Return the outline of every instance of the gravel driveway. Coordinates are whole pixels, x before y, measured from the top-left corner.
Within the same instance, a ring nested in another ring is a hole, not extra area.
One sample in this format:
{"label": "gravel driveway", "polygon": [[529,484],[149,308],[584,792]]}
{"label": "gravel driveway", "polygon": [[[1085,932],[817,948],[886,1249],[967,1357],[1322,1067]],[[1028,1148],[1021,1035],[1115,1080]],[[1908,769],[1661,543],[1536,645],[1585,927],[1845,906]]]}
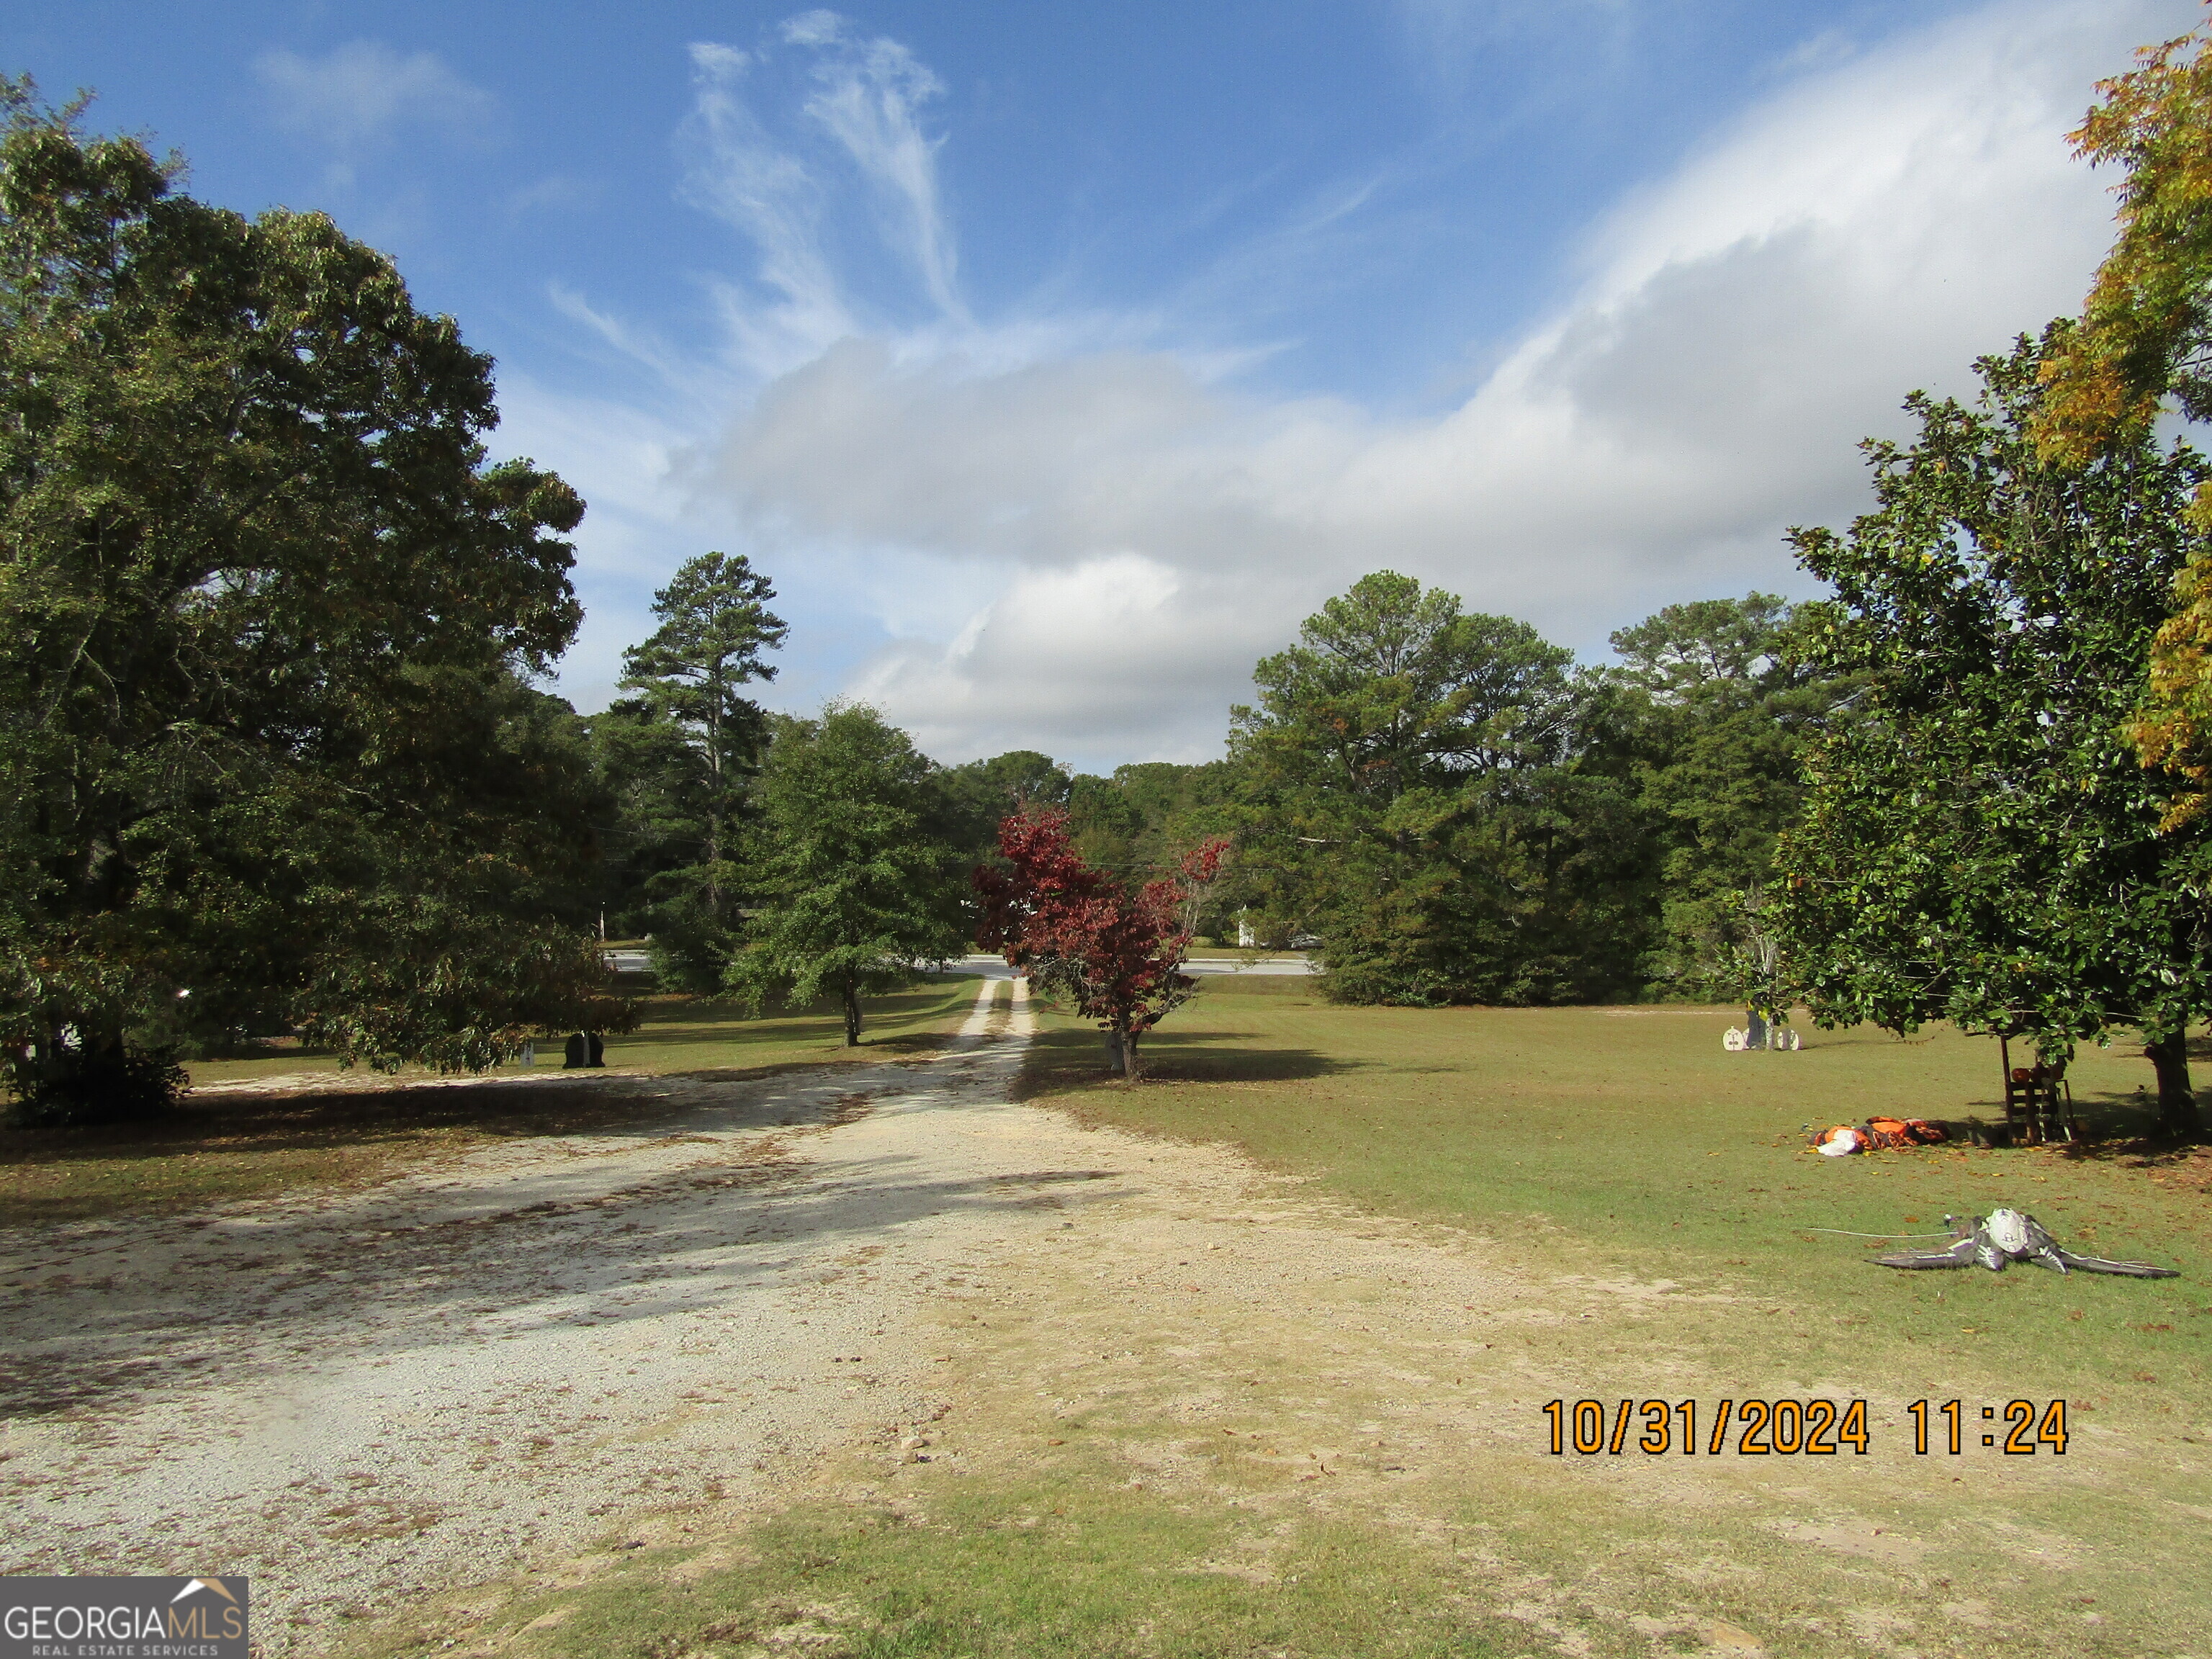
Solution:
{"label": "gravel driveway", "polygon": [[12,1338],[0,1379],[0,1469],[10,1497],[0,1572],[242,1572],[252,1577],[256,1631],[269,1654],[313,1651],[335,1618],[389,1612],[405,1598],[622,1534],[629,1516],[702,1500],[765,1497],[832,1446],[926,1423],[939,1411],[915,1300],[1025,1209],[1035,1225],[1060,1224],[1036,1206],[1087,1172],[1035,1166],[1038,1114],[1006,1103],[1031,1027],[1021,984],[985,981],[953,1053],[925,1065],[845,1068],[744,1084],[651,1079],[668,1110],[653,1127],[532,1139],[473,1154],[365,1191],[240,1203],[192,1218],[85,1224],[0,1237],[0,1313]]}

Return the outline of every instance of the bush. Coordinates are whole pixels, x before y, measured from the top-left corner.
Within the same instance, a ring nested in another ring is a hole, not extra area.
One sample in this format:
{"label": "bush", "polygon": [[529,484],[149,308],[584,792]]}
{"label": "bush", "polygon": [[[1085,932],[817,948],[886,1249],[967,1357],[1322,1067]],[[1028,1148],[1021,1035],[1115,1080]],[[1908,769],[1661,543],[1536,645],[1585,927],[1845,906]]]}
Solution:
{"label": "bush", "polygon": [[647,947],[659,989],[708,996],[720,991],[731,948],[730,935],[696,913],[672,908],[658,916]]}
{"label": "bush", "polygon": [[9,1127],[75,1127],[135,1121],[159,1115],[173,1109],[186,1079],[173,1049],[145,1049],[125,1042],[86,1053],[68,1049],[46,1061],[25,1057],[9,1066],[17,1097],[6,1113]]}

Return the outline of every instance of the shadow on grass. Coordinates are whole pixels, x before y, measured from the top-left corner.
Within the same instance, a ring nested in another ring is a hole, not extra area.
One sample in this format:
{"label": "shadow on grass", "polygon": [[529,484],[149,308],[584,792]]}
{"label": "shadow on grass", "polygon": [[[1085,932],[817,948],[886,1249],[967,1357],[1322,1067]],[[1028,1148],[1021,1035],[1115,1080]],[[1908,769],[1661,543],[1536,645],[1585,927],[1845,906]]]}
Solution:
{"label": "shadow on grass", "polygon": [[[932,1058],[947,1047],[946,1018],[964,998],[933,984],[865,1001],[869,1027],[860,1048],[843,1049],[839,1012],[832,1003],[784,1018],[744,1020],[740,1006],[720,998],[664,997],[647,1005],[639,1032],[609,1045],[610,1072],[494,1073],[481,1078],[410,1078],[396,1085],[364,1073],[357,1087],[329,1071],[295,1088],[280,1081],[307,1054],[289,1049],[250,1073],[211,1080],[165,1115],[128,1124],[0,1133],[0,1225],[45,1225],[124,1212],[159,1214],[277,1189],[359,1180],[411,1156],[468,1142],[635,1131],[669,1112],[667,1077],[678,1074],[720,1084],[750,1083],[843,1060],[900,1063]],[[813,1121],[804,1108],[798,1117],[770,1114],[758,1127]]]}
{"label": "shadow on grass", "polygon": [[[610,1066],[617,1066],[641,1050],[708,1047],[729,1048],[742,1043],[763,1047],[812,1043],[843,1048],[840,1034],[797,1029],[781,1034],[766,1028],[734,1037],[726,1031],[639,1037],[636,1034],[620,1045],[611,1044],[606,1051]],[[864,1027],[860,1044],[849,1051],[857,1058],[871,1052],[935,1053],[951,1046],[954,1033],[932,1030],[882,1032]],[[772,1064],[757,1067],[738,1067],[749,1075],[767,1075],[788,1067]],[[720,1075],[732,1068],[709,1066],[685,1075]]]}
{"label": "shadow on grass", "polygon": [[[2145,1091],[2087,1091],[2074,1103],[2078,1139],[2051,1142],[2045,1149],[2074,1164],[2118,1164],[2133,1168],[2175,1167],[2189,1164],[2196,1157],[2212,1160],[2212,1146],[2197,1140],[2178,1141],[2158,1133],[2155,1103]],[[1962,1123],[1968,1119],[1985,1130],[2000,1130],[2005,1123],[2005,1108],[2001,1099],[1964,1102]]]}
{"label": "shadow on grass", "polygon": [[[2069,1163],[2112,1164],[2135,1170],[2158,1170],[2183,1174],[2204,1190],[2212,1193],[2212,1145],[2203,1136],[2179,1139],[2159,1132],[2155,1101],[2144,1091],[2102,1093],[2094,1103],[2076,1103],[2083,1138],[2072,1143],[2059,1143],[2055,1150]],[[2200,1099],[2200,1114],[2206,1110]]]}
{"label": "shadow on grass", "polygon": [[[1369,1068],[1370,1062],[1331,1056],[1309,1048],[1243,1048],[1226,1045],[1251,1039],[1252,1033],[1225,1031],[1155,1034],[1144,1041],[1140,1051],[1143,1081],[1184,1085],[1299,1081]],[[1021,1088],[1024,1098],[1055,1089],[1117,1083],[1119,1078],[1109,1066],[1102,1033],[1088,1030],[1041,1032],[1033,1041]]]}
{"label": "shadow on grass", "polygon": [[[756,1015],[745,1005],[722,998],[666,996],[648,999],[640,1003],[640,1024],[634,1031],[615,1040],[615,1045],[670,1046],[749,1042],[805,1042],[833,1035],[842,1012],[835,999],[824,999],[804,1009],[783,1009]],[[904,1028],[943,1018],[948,1006],[944,985],[933,986],[863,1000],[863,1042],[874,1032],[906,1036]]]}
{"label": "shadow on grass", "polygon": [[[745,1083],[819,1070],[806,1061],[748,1067],[710,1067],[676,1073],[559,1073],[547,1077],[455,1078],[441,1086],[326,1088],[292,1094],[210,1093],[189,1099],[160,1118],[125,1124],[35,1130],[0,1130],[0,1166],[23,1170],[97,1161],[134,1163],[216,1154],[248,1157],[372,1150],[450,1134],[494,1139],[632,1132],[672,1113],[671,1082]],[[810,1126],[835,1114],[768,1099],[729,1109],[722,1128]],[[0,1205],[0,1219],[11,1225],[88,1213],[78,1195],[9,1195]],[[933,1053],[945,1039],[923,1034],[877,1040],[869,1048]]]}
{"label": "shadow on grass", "polygon": [[79,1127],[0,1130],[0,1164],[21,1168],[89,1159],[161,1159],[207,1153],[270,1152],[376,1145],[452,1129],[506,1138],[561,1133],[601,1125],[649,1104],[651,1079],[605,1075],[580,1078],[457,1079],[443,1087],[378,1087],[262,1096],[216,1092],[187,1100],[161,1117],[129,1123]]}

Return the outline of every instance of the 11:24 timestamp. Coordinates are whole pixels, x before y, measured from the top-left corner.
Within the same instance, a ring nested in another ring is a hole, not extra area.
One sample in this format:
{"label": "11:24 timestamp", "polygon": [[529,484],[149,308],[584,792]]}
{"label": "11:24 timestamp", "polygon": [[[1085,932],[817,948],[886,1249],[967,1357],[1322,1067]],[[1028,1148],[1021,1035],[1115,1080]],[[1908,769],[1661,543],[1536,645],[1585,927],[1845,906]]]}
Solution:
{"label": "11:24 timestamp", "polygon": [[[2054,1399],[2039,1410],[2034,1401],[2015,1398],[2002,1407],[2003,1431],[1997,1430],[1998,1407],[1986,1405],[1979,1408],[1979,1419],[1993,1426],[1979,1435],[1979,1443],[1986,1449],[2000,1446],[2006,1455],[2030,1455],[2046,1445],[2054,1455],[2064,1455],[2067,1443],[2066,1401]],[[1960,1455],[1965,1438],[1962,1425],[1965,1407],[1958,1398],[1933,1406],[1924,1399],[1908,1403],[1905,1410],[1914,1419],[1915,1455],[1929,1455],[1931,1420],[1942,1440],[1948,1455]]]}

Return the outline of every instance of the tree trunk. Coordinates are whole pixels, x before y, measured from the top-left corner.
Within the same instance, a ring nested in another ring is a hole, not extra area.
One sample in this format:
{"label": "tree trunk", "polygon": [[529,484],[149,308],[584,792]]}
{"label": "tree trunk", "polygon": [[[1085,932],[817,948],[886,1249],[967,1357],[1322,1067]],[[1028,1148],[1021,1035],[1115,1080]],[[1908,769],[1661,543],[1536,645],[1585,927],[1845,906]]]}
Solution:
{"label": "tree trunk", "polygon": [[1139,1055],[1139,1034],[1133,1030],[1121,1034],[1122,1069],[1125,1081],[1133,1083],[1140,1079],[1141,1074]]}
{"label": "tree trunk", "polygon": [[2185,1027],[2147,1045],[2146,1053],[2154,1063],[2158,1088],[2159,1125],[2162,1133],[2179,1138],[2192,1138],[2199,1132],[2200,1123],[2189,1069]]}
{"label": "tree trunk", "polygon": [[842,986],[846,1046],[859,1046],[861,1024],[861,1015],[856,982],[848,976]]}
{"label": "tree trunk", "polygon": [[720,884],[723,799],[722,787],[723,759],[720,737],[721,692],[719,672],[709,675],[707,725],[707,757],[709,776],[708,827],[708,854],[707,908],[711,925],[718,930],[721,921],[721,895]]}
{"label": "tree trunk", "polygon": [[719,803],[709,808],[707,845],[708,860],[708,878],[706,886],[707,911],[711,925],[719,929],[721,915],[721,899],[719,874],[721,837],[721,821]]}

